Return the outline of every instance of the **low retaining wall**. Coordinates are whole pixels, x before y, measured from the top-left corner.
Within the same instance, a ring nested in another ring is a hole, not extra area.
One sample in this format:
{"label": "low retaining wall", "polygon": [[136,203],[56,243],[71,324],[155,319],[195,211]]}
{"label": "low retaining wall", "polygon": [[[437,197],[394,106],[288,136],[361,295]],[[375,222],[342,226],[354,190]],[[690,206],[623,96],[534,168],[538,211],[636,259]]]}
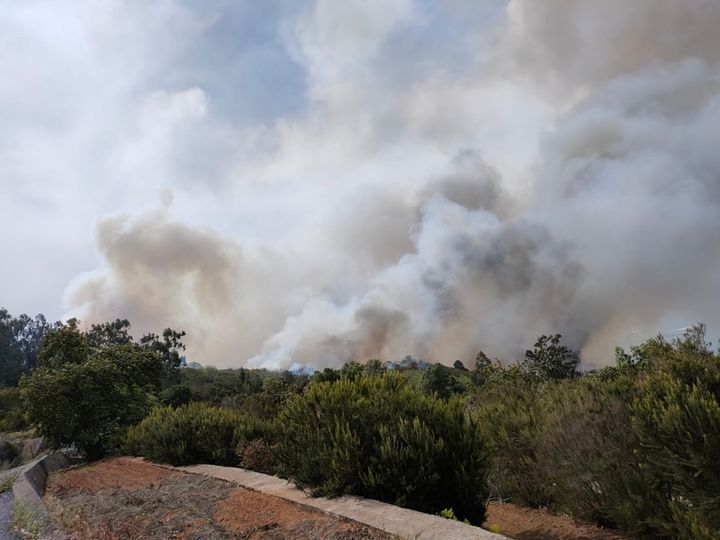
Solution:
{"label": "low retaining wall", "polygon": [[344,496],[332,499],[320,497],[312,497],[280,478],[256,472],[238,468],[209,465],[196,465],[175,468],[190,473],[200,474],[232,482],[238,485],[337,515],[371,526],[402,538],[424,540],[500,540],[508,537],[466,524],[433,515],[427,514],[381,502],[356,496]]}
{"label": "low retaining wall", "polygon": [[16,505],[24,505],[26,511],[32,514],[31,519],[35,521],[41,538],[51,540],[63,540],[67,536],[56,527],[42,498],[44,494],[48,475],[53,472],[70,466],[75,463],[60,451],[55,453],[45,456],[25,465],[19,472],[12,489]]}

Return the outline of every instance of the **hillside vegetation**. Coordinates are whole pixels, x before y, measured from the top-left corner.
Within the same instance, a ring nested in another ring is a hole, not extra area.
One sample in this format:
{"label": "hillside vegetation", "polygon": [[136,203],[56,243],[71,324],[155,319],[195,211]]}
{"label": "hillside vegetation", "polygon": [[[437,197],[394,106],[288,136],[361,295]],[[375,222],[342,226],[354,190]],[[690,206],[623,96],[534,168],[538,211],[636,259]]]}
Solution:
{"label": "hillside vegetation", "polygon": [[172,331],[135,342],[127,334],[127,324],[115,322],[82,332],[74,322],[48,330],[38,357],[38,367],[20,379],[19,390],[2,390],[0,422],[14,426],[22,416],[55,446],[74,444],[90,458],[123,451],[175,465],[201,462],[240,466],[286,477],[320,495],[353,493],[433,513],[442,513],[482,525],[488,499],[501,499],[536,507],[546,507],[643,537],[720,538],[720,357],[706,341],[704,325],[696,325],[680,339],[654,338],[628,351],[617,349],[614,365],[594,372],[577,373],[577,356],[561,343],[561,336],[541,336],[521,361],[507,367],[479,352],[472,371],[458,361],[452,369],[436,364],[422,370],[388,370],[381,361],[349,362],[340,370],[325,369],[312,375],[254,370],[177,369],[182,334]]}

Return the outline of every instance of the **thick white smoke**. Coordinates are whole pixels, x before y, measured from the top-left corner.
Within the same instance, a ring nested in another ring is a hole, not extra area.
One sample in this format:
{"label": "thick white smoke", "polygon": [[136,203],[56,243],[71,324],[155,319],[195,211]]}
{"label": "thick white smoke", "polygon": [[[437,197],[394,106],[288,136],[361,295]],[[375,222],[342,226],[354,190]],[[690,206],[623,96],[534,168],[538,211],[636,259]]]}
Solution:
{"label": "thick white smoke", "polygon": [[[305,115],[248,132],[205,124],[216,136],[237,137],[248,157],[239,160],[233,144],[224,170],[211,166],[222,197],[213,200],[219,215],[237,215],[244,225],[233,228],[223,219],[222,234],[184,223],[170,206],[132,216],[115,215],[99,220],[96,239],[105,264],[97,270],[77,278],[66,291],[71,313],[89,320],[120,316],[131,318],[142,329],[170,324],[187,330],[192,359],[223,366],[327,366],[370,357],[397,358],[409,353],[435,361],[471,360],[479,349],[512,361],[541,333],[562,332],[588,368],[612,361],[611,349],[637,331],[647,334],[704,319],[712,328],[720,327],[720,151],[720,3],[709,1],[642,0],[620,3],[513,0],[496,26],[464,36],[462,70],[431,59],[419,68],[392,73],[394,36],[417,23],[417,8],[410,1],[357,3],[357,9],[345,10],[345,3],[320,2],[291,28],[286,44],[309,72],[312,108]],[[182,209],[191,205],[181,187],[175,191]]]}

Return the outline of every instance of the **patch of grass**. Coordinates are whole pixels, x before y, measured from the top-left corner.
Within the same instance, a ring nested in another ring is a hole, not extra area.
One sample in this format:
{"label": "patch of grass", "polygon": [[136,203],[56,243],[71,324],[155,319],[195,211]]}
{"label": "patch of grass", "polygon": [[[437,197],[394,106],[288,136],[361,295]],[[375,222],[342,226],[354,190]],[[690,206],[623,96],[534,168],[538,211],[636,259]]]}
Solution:
{"label": "patch of grass", "polygon": [[36,508],[24,502],[16,500],[14,505],[13,518],[13,527],[24,536],[33,539],[38,539],[46,525],[45,521]]}
{"label": "patch of grass", "polygon": [[491,532],[493,533],[500,534],[501,530],[500,526],[496,524],[490,524],[487,529]]}
{"label": "patch of grass", "polygon": [[16,475],[11,474],[0,480],[0,494],[3,493],[11,488],[16,478]]}

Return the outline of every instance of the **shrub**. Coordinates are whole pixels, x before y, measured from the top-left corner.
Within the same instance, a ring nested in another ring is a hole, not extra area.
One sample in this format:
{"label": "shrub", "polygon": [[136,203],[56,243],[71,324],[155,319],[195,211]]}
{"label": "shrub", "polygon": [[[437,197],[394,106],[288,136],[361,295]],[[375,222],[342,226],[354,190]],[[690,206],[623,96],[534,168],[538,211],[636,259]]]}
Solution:
{"label": "shrub", "polygon": [[173,407],[177,407],[188,404],[192,400],[193,396],[191,389],[185,384],[171,386],[162,391],[160,395],[160,400],[163,405],[167,405]]}
{"label": "shrub", "polygon": [[21,460],[21,449],[10,441],[2,439],[0,439],[0,471],[12,468],[20,464]]}
{"label": "shrub", "polygon": [[236,411],[216,407],[200,402],[194,402],[177,408],[167,407],[156,408],[150,415],[135,426],[129,428],[125,436],[123,449],[130,454],[143,456],[155,462],[183,465],[201,463],[224,465],[236,465],[238,461],[236,450],[238,444],[252,434],[252,429],[242,415]]}
{"label": "shrub", "polygon": [[427,394],[436,393],[441,399],[447,399],[452,395],[463,392],[463,386],[447,367],[440,364],[433,364],[423,371],[420,384],[423,391]]}
{"label": "shrub", "polygon": [[510,498],[515,503],[537,506],[547,505],[550,500],[547,483],[539,470],[537,452],[542,440],[544,420],[538,397],[539,385],[522,376],[519,370],[499,370],[490,377],[476,394],[471,401],[476,414],[480,430],[492,456],[492,464],[490,474],[490,485],[493,498]]}
{"label": "shrub", "polygon": [[261,438],[247,440],[246,439],[241,440],[237,449],[237,453],[240,467],[268,474],[276,474],[279,464],[272,447],[268,441]]}
{"label": "shrub", "polygon": [[23,414],[20,396],[20,390],[17,388],[0,388],[0,432],[5,431],[11,431],[20,430],[28,426]]}
{"label": "shrub", "polygon": [[470,405],[475,411],[492,456],[491,484],[494,496],[507,497],[524,504],[549,506],[557,510],[619,528],[640,536],[704,539],[720,538],[720,468],[716,465],[720,449],[720,358],[704,340],[704,326],[695,326],[682,338],[670,342],[659,336],[631,349],[630,354],[617,350],[618,366],[574,378],[542,377],[513,368],[485,368],[482,385],[470,399]]}
{"label": "shrub", "polygon": [[720,538],[720,468],[717,463],[720,452],[720,358],[710,352],[706,346],[695,346],[687,340],[675,344],[674,349],[667,354],[658,367],[642,381],[642,396],[634,405],[635,420],[647,465],[655,481],[655,490],[664,497],[666,510],[653,516],[652,524],[661,534],[681,538]]}
{"label": "shrub", "polygon": [[647,522],[662,502],[657,496],[652,481],[644,467],[637,433],[632,424],[631,406],[637,390],[634,377],[618,373],[611,377],[592,376],[547,386],[541,396],[544,426],[542,439],[536,453],[540,480],[549,486],[549,500],[557,510],[637,534],[651,532]]}
{"label": "shrub", "polygon": [[483,522],[487,495],[487,454],[476,426],[464,411],[462,404],[457,398],[445,402],[434,396],[425,396],[414,389],[397,372],[378,376],[311,384],[302,395],[290,398],[280,415],[278,425],[281,430],[277,452],[283,473],[300,485],[314,488],[316,493],[330,495],[350,493],[376,498],[435,514],[450,505],[460,518],[479,524]]}

